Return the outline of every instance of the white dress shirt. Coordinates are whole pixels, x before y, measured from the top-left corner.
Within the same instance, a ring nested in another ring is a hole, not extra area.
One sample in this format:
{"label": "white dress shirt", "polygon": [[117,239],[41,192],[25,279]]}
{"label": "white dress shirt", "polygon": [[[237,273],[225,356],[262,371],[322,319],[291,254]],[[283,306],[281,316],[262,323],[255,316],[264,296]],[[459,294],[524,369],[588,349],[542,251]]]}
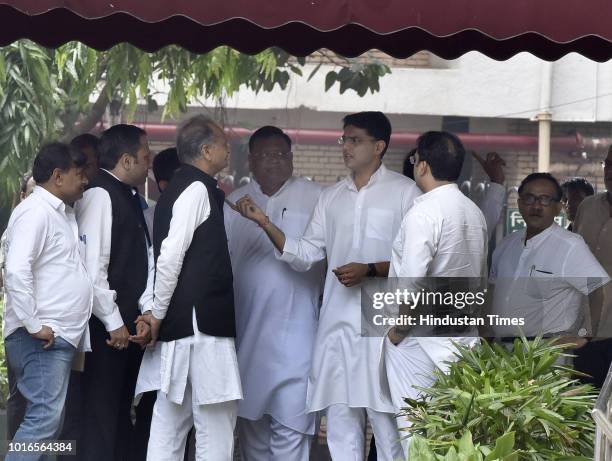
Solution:
{"label": "white dress shirt", "polygon": [[38,332],[46,324],[60,337],[76,347],[89,347],[87,326],[92,307],[92,287],[82,258],[77,224],[73,210],[57,197],[40,186],[35,186],[33,193],[16,207],[10,218],[7,231],[6,282],[7,301],[6,305],[4,338],[19,328],[24,326],[30,334]]}
{"label": "white dress shirt", "polygon": [[[486,261],[488,244],[487,227],[484,215],[472,201],[461,193],[455,183],[438,187],[416,198],[413,206],[404,217],[401,228],[394,242],[389,277],[406,277],[418,279],[424,277],[486,277],[487,269]],[[434,364],[438,366],[453,354],[452,342],[471,344],[476,343],[476,338],[415,337],[416,340]]]}
{"label": "white dress shirt", "polygon": [[[104,324],[107,331],[113,331],[125,325],[116,302],[116,291],[110,288],[108,280],[108,269],[111,253],[112,223],[112,204],[110,196],[106,190],[100,187],[95,187],[85,191],[82,199],[76,202],[75,209],[81,240],[85,242],[85,264],[94,284],[94,291],[93,314]],[[149,265],[149,280],[147,286],[139,301],[140,312],[151,310],[152,292],[153,261],[152,248],[148,248]],[[108,170],[104,170],[118,180],[120,180]],[[132,193],[137,194],[136,189]]]}
{"label": "white dress shirt", "polygon": [[[302,433],[314,434],[314,413],[305,413],[307,384],[311,363],[324,275],[324,264],[319,263],[306,273],[289,270],[285,264],[275,258],[272,244],[261,228],[225,205],[225,222],[233,271],[237,330],[236,344],[244,398],[239,404],[238,416],[252,420],[258,420],[267,414],[286,427]],[[319,184],[300,178],[291,178],[272,196],[265,195],[255,180],[233,192],[228,198],[233,202],[247,194],[286,235],[296,238],[302,236],[322,190]]]}
{"label": "white dress shirt", "polygon": [[[493,307],[493,313],[503,316],[524,318],[525,326],[521,328],[526,336],[534,336],[540,333],[553,333],[569,331],[577,332],[584,322],[583,308],[586,304],[586,296],[593,291],[610,281],[609,276],[591,252],[582,237],[564,229],[554,223],[550,227],[525,242],[526,229],[520,230],[507,236],[494,251],[489,281],[495,285]],[[516,326],[496,326],[493,331],[499,336],[517,336],[519,332]]]}
{"label": "white dress shirt", "polygon": [[332,270],[351,262],[365,263],[390,261],[392,242],[400,226],[403,217],[420,193],[415,182],[381,165],[366,185],[358,191],[352,178],[348,177],[323,191],[303,237],[298,239],[288,236],[280,259],[287,262],[296,270],[307,270],[315,263],[327,257],[328,267],[308,389],[307,405],[308,411],[317,411],[334,404],[345,404],[352,407],[370,408],[376,411],[394,413],[388,390],[381,387],[379,364],[379,338],[361,337],[361,305],[360,286],[347,288],[338,281]]}
{"label": "white dress shirt", "polygon": [[[147,349],[142,361],[135,392],[136,396],[148,391],[161,390],[169,400],[179,405],[183,403],[188,376],[190,374],[193,402],[199,405],[210,404],[241,399],[242,393],[235,349],[233,338],[209,336],[199,331],[194,306],[192,318],[194,335],[174,341],[158,342],[154,348]],[[191,244],[195,230],[209,217],[211,209],[207,188],[203,183],[196,181],[186,188],[174,202],[168,236],[163,240],[157,261],[154,288],[154,298],[153,315],[159,319],[165,318],[173,294],[177,284],[185,255]],[[194,353],[200,366],[190,370],[190,362]]]}

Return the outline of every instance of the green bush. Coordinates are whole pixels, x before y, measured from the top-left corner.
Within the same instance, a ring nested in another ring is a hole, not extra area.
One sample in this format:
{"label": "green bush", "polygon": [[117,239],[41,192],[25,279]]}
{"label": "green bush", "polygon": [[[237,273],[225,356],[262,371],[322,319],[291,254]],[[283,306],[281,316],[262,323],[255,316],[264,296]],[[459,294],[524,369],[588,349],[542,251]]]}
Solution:
{"label": "green bush", "polygon": [[482,449],[491,450],[499,437],[513,431],[519,460],[545,461],[560,460],[588,460],[593,458],[595,425],[589,413],[595,404],[596,395],[591,385],[581,385],[575,377],[577,372],[558,363],[569,355],[564,352],[565,346],[554,344],[554,340],[537,339],[533,341],[516,340],[511,351],[501,345],[484,342],[473,348],[458,346],[458,361],[451,364],[448,373],[436,372],[436,381],[431,388],[421,390],[428,396],[419,400],[405,399],[407,406],[401,414],[413,424],[408,432],[420,435],[436,455],[444,455],[469,430],[476,444]]}
{"label": "green bush", "polygon": [[415,434],[411,442],[408,460],[413,461],[516,461],[518,458],[518,454],[514,447],[515,441],[514,432],[510,432],[506,433],[497,439],[493,450],[478,445],[474,445],[471,432],[467,430],[464,435],[450,447],[445,455],[435,455],[424,438]]}

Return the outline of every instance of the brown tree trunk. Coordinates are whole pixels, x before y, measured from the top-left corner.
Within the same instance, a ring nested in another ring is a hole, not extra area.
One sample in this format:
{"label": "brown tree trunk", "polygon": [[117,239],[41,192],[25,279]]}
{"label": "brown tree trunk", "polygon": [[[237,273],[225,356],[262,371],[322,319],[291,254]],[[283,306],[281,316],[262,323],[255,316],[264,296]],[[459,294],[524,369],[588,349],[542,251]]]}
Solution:
{"label": "brown tree trunk", "polygon": [[90,132],[99,122],[102,118],[109,103],[108,90],[107,84],[105,84],[100,93],[97,99],[92,106],[90,112],[82,119],[67,130],[62,138],[62,142],[69,142],[74,137],[80,134]]}

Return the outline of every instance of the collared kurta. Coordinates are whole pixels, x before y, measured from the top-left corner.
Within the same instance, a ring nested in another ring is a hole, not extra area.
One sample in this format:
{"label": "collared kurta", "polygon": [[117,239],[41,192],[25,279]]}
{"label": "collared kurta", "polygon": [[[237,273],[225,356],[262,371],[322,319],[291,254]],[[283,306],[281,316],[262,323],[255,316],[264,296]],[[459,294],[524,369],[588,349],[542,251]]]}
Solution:
{"label": "collared kurta", "polygon": [[[273,245],[262,229],[225,205],[225,222],[233,271],[237,330],[237,353],[244,398],[239,404],[238,416],[257,421],[268,414],[284,426],[305,434],[314,434],[314,415],[305,412],[308,376],[310,369],[324,275],[324,263],[317,263],[306,273],[293,271],[275,258]],[[291,178],[272,196],[265,195],[255,180],[233,192],[228,198],[233,202],[247,194],[286,235],[297,238],[302,236],[322,190],[320,185],[302,178]]]}
{"label": "collared kurta", "polygon": [[326,408],[333,404],[343,404],[353,407],[369,408],[381,412],[394,413],[387,386],[382,385],[379,366],[380,348],[380,338],[361,337],[361,307],[360,286],[347,288],[338,281],[332,270],[351,262],[366,263],[387,261],[391,259],[392,242],[399,229],[403,217],[420,193],[415,182],[382,166],[371,176],[367,185],[358,190],[352,178],[348,177],[323,191],[303,237],[299,239],[288,237],[280,259],[287,262],[297,270],[307,270],[313,264],[327,257],[328,261],[323,300],[315,344],[312,367],[308,384],[307,409],[312,412]]}
{"label": "collared kurta", "polygon": [[[401,229],[394,243],[389,277],[408,277],[412,278],[433,277],[463,277],[485,278],[487,270],[486,264],[488,241],[486,218],[476,205],[461,193],[455,184],[448,184],[434,189],[415,199],[415,204],[404,219]],[[441,366],[443,361],[451,359],[455,349],[452,343],[475,344],[475,336],[466,338],[422,337],[413,338],[436,366]]]}

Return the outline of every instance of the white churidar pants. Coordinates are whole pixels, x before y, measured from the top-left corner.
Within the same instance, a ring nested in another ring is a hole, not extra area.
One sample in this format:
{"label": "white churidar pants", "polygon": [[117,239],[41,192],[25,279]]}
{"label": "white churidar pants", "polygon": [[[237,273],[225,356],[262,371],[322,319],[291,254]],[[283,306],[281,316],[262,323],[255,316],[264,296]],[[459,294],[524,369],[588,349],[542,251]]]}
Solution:
{"label": "white churidar pants", "polygon": [[255,421],[244,418],[238,418],[237,429],[240,447],[241,459],[245,461],[308,461],[312,436],[301,433],[285,426],[269,415],[265,415],[260,419]]}
{"label": "white churidar pants", "polygon": [[190,382],[187,382],[183,404],[179,405],[168,400],[162,392],[158,391],[154,409],[147,454],[147,461],[182,461],[188,432],[195,425],[195,431],[196,461],[231,461],[233,457],[234,440],[233,433],[237,416],[237,400],[212,404],[198,405],[192,403],[192,391]]}
{"label": "white churidar pants", "polygon": [[368,408],[355,408],[342,404],[335,404],[327,408],[327,442],[333,461],[363,461],[365,457],[365,439],[366,413],[370,422],[375,438],[378,461],[395,461],[403,458],[403,451],[399,440],[399,436],[393,414],[378,412]]}

